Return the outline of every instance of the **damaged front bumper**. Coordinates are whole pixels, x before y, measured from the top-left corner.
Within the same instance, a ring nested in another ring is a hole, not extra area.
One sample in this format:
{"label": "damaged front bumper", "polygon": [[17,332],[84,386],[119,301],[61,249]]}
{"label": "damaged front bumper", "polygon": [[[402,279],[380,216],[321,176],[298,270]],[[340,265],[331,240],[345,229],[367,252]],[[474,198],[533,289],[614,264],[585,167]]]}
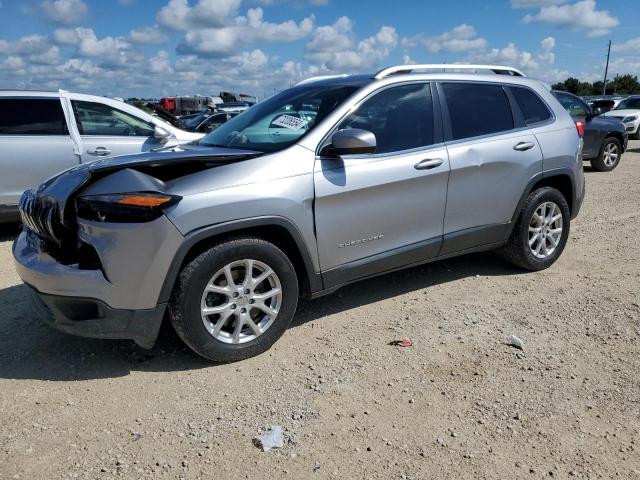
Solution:
{"label": "damaged front bumper", "polygon": [[78,263],[64,264],[49,253],[36,233],[25,227],[13,244],[13,253],[17,272],[24,282],[33,289],[39,311],[48,323],[65,332],[89,337],[133,340],[142,347],[150,348],[155,341],[167,305],[158,301],[171,262],[184,238],[167,218],[163,216],[154,221],[141,224],[112,224],[84,221],[78,221],[79,239],[94,250],[98,261],[98,266],[87,267]]}
{"label": "damaged front bumper", "polygon": [[69,334],[86,337],[104,339],[127,339],[132,340],[142,348],[149,349],[155,344],[162,322],[166,308],[166,304],[158,304],[153,309],[138,310],[116,309],[110,307],[105,303],[96,299],[44,294],[29,286],[34,307],[40,318],[51,327]]}

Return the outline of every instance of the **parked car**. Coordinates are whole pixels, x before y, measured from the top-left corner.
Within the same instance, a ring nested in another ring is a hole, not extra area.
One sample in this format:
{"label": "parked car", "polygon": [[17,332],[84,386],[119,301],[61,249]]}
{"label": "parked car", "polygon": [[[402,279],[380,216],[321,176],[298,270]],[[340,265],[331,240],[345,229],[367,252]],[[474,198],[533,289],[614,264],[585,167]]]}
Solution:
{"label": "parked car", "polygon": [[160,119],[126,103],[105,97],[63,92],[0,91],[0,172],[0,221],[17,219],[18,201],[23,191],[70,167],[111,156],[147,151],[160,147],[175,145],[199,139],[202,135],[181,130]]}
{"label": "parked car", "polygon": [[640,95],[631,96],[622,101],[618,106],[606,114],[606,116],[615,118],[623,122],[627,133],[631,138],[640,140]]}
{"label": "parked car", "polygon": [[184,121],[185,130],[202,133],[207,133],[217,128],[230,119],[237,115],[237,113],[213,112],[204,112],[199,115]]}
{"label": "parked car", "polygon": [[622,123],[616,119],[594,114],[590,106],[580,98],[567,92],[553,91],[552,93],[562,105],[584,130],[583,160],[588,160],[594,170],[603,172],[615,169],[619,164],[627,146],[628,136]]}
{"label": "parked car", "polygon": [[[405,267],[472,252],[498,249],[514,265],[531,271],[546,269],[558,259],[566,245],[572,219],[577,216],[585,194],[580,135],[575,123],[542,82],[521,77],[507,67],[486,67],[501,74],[429,73],[430,66],[401,66],[385,69],[374,75],[355,75],[312,79],[269,98],[214,130],[199,142],[169,150],[119,157],[76,167],[23,194],[20,205],[25,227],[12,247],[18,273],[31,290],[44,318],[65,332],[103,338],[128,338],[147,348],[154,344],[166,310],[179,336],[198,354],[216,361],[235,361],[264,352],[282,335],[292,320],[300,294],[315,297],[333,292],[343,285]],[[318,107],[311,122],[302,117],[310,104]]]}

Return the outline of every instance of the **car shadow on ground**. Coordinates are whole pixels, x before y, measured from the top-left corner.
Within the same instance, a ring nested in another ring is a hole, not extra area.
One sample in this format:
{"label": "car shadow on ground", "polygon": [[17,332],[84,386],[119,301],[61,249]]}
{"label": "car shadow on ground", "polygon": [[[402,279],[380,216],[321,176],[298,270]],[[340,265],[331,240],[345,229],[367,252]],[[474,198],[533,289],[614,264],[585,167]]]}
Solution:
{"label": "car shadow on ground", "polygon": [[[177,336],[166,320],[156,346],[150,350],[143,350],[130,341],[100,340],[76,337],[58,332],[45,325],[30,306],[28,287],[21,284],[0,289],[0,378],[15,379],[35,379],[53,381],[66,381],[120,377],[128,375],[132,371],[182,371],[210,367],[215,365],[199,357],[188,349]],[[521,273],[491,253],[465,256],[395,272],[347,286],[330,295],[314,300],[302,300],[292,325],[292,329],[326,316],[436,285],[454,281],[467,277],[508,275]]]}

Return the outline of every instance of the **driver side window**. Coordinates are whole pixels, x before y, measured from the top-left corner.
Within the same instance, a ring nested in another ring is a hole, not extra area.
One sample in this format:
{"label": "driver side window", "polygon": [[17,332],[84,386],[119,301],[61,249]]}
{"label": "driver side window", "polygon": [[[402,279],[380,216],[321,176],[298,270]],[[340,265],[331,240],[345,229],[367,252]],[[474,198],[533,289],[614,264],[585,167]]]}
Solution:
{"label": "driver side window", "polygon": [[98,136],[126,136],[149,137],[154,135],[154,125],[127,113],[104,104],[73,100],[72,104],[77,126],[81,135]]}
{"label": "driver side window", "polygon": [[355,128],[367,130],[375,134],[377,144],[376,153],[388,153],[428,146],[434,144],[434,124],[432,99],[430,86],[427,82],[393,87],[383,90],[367,100],[354,112],[347,117],[339,126],[339,130],[344,129]]}

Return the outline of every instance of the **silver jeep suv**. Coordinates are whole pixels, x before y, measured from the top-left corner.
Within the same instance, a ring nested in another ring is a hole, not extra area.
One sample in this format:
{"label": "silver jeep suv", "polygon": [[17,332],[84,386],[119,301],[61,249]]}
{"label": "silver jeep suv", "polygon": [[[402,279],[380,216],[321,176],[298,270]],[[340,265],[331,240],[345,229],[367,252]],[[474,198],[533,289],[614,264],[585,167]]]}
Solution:
{"label": "silver jeep suv", "polygon": [[154,344],[165,312],[183,341],[201,356],[226,363],[264,352],[282,335],[292,320],[300,294],[316,298],[349,283],[397,269],[471,252],[499,249],[507,260],[524,269],[541,270],[555,263],[566,245],[571,220],[578,214],[584,194],[580,138],[574,121],[542,82],[522,77],[516,69],[492,66],[449,66],[459,72],[447,72],[444,66],[420,65],[388,68],[376,74],[329,77],[307,80],[252,107],[195,143],[154,152],[101,160],[72,168],[21,196],[20,206],[24,227],[13,248],[18,273],[33,292],[43,316],[62,331],[91,337],[132,339],[146,349]]}

